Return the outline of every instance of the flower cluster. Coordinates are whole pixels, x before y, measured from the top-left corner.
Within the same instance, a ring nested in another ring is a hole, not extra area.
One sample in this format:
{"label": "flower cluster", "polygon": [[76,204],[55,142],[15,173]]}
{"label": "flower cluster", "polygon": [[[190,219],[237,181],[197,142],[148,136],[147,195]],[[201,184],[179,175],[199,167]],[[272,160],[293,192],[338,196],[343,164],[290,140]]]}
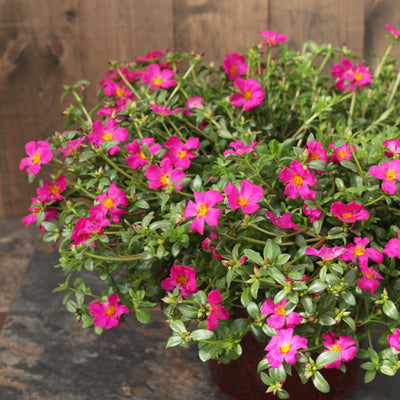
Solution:
{"label": "flower cluster", "polygon": [[[40,182],[23,223],[37,225],[44,233],[44,242],[59,242],[60,264],[67,278],[59,287],[67,292],[65,303],[84,327],[93,327],[97,333],[118,326],[123,319],[135,315],[139,322],[149,323],[152,315],[146,310],[160,303],[172,331],[166,347],[198,343],[200,360],[216,359],[226,363],[242,354],[240,342],[247,333],[266,344],[259,368],[263,382],[281,398],[288,398],[283,382],[295,369],[304,381],[311,379],[317,388],[325,393],[330,388],[320,371],[326,368],[346,369],[346,364],[356,357],[365,358],[366,383],[374,378],[377,371],[393,376],[399,368],[400,338],[399,310],[400,260],[400,135],[398,131],[398,63],[386,52],[374,72],[361,63],[354,64],[348,50],[307,42],[300,53],[287,49],[285,35],[270,31],[260,31],[260,43],[253,45],[245,55],[235,52],[225,55],[222,66],[207,65],[197,53],[154,51],[128,64],[114,63],[99,85],[99,104],[90,112],[85,108],[81,91],[89,82],[81,81],[66,88],[66,94],[77,101],[64,112],[68,117],[67,129],[46,140],[28,142],[19,169],[26,170],[32,183],[44,164],[51,166],[54,176]],[[84,268],[97,275],[104,290],[84,285],[78,271]],[[390,49],[400,36],[394,27],[387,26]],[[334,65],[329,77],[320,73],[331,59]],[[376,342],[371,339],[377,325],[381,328]]]}

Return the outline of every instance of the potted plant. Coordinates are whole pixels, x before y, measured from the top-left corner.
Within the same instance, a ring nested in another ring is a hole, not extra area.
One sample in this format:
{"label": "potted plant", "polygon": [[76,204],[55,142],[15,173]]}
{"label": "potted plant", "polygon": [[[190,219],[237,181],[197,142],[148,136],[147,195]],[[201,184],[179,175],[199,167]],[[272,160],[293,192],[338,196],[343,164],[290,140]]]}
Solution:
{"label": "potted plant", "polygon": [[[398,62],[389,55],[400,34],[394,27],[387,26],[388,49],[373,72],[346,49],[307,41],[299,53],[284,46],[286,35],[261,30],[261,40],[244,54],[226,53],[222,67],[204,63],[198,53],[154,51],[129,64],[114,62],[99,86],[99,104],[89,112],[84,105],[82,90],[89,83],[83,80],[65,88],[65,94],[75,101],[64,111],[68,119],[64,130],[47,139],[26,143],[27,156],[21,160],[20,169],[26,169],[31,183],[45,163],[52,168],[50,178],[40,181],[24,224],[36,223],[44,232],[43,241],[59,243],[60,264],[66,279],[56,290],[66,290],[64,304],[85,327],[91,327],[99,334],[134,314],[139,322],[149,324],[152,315],[146,310],[161,303],[171,333],[165,347],[197,345],[201,361],[216,360],[222,364],[241,359],[243,338],[254,336],[263,348],[253,375],[260,373],[264,391],[286,399],[292,391],[285,379],[293,374],[325,394],[331,389],[324,372],[338,369],[341,375],[355,357],[361,359],[367,383],[379,372],[393,376],[399,367],[400,336],[399,319],[400,198],[398,192],[400,169]],[[104,290],[94,292],[78,275],[82,268],[93,272],[102,281]],[[370,335],[379,328],[379,340],[374,344]],[[360,348],[366,338],[366,348]]]}

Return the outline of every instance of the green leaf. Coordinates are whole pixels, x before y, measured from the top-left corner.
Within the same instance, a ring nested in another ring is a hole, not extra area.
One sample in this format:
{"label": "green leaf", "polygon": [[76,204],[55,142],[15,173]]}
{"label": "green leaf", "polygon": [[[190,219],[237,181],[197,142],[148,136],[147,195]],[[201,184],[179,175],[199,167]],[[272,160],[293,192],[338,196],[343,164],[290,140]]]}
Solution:
{"label": "green leaf", "polygon": [[399,319],[399,313],[396,307],[392,301],[388,300],[383,304],[383,311],[388,317],[392,319],[397,320]]}
{"label": "green leaf", "polygon": [[379,370],[384,374],[390,376],[394,376],[395,374],[395,373],[392,368],[386,365],[382,365]]}
{"label": "green leaf", "polygon": [[364,383],[368,383],[374,380],[377,371],[375,370],[373,371],[367,371],[364,376]]}
{"label": "green leaf", "polygon": [[271,260],[275,260],[279,255],[281,253],[279,245],[274,242],[273,240],[269,239],[268,240],[264,248],[264,258]]}
{"label": "green leaf", "polygon": [[151,319],[151,314],[145,310],[141,309],[136,309],[135,311],[136,317],[138,321],[144,324],[146,324],[150,323]]}
{"label": "green leaf", "polygon": [[340,162],[341,165],[346,168],[352,170],[352,171],[357,173],[359,172],[357,166],[353,162],[346,160],[344,160]]}
{"label": "green leaf", "polygon": [[354,305],[356,304],[356,300],[353,294],[349,291],[343,291],[341,294],[342,297],[345,302],[350,305]]}
{"label": "green leaf", "polygon": [[245,256],[251,261],[259,265],[263,264],[264,260],[259,253],[253,250],[249,249],[245,249],[244,252]]}
{"label": "green leaf", "polygon": [[250,287],[252,297],[255,299],[257,298],[259,286],[261,281],[257,280],[256,281],[252,283],[251,288]]}
{"label": "green leaf", "polygon": [[247,311],[250,316],[254,319],[258,319],[262,316],[261,315],[260,311],[258,307],[254,302],[250,302],[247,306]]}
{"label": "green leaf", "polygon": [[312,377],[312,380],[314,385],[319,391],[323,393],[327,393],[330,391],[330,387],[328,383],[319,371],[316,371]]}
{"label": "green leaf", "polygon": [[242,292],[241,297],[241,302],[244,307],[247,307],[250,302],[252,301],[252,297],[251,290],[250,288],[247,288]]}
{"label": "green leaf", "polygon": [[312,314],[313,312],[313,303],[310,297],[302,297],[300,301],[304,309],[308,314]]}
{"label": "green leaf", "polygon": [[181,344],[182,342],[182,338],[179,336],[174,335],[169,338],[167,343],[166,348],[173,347]]}
{"label": "green leaf", "polygon": [[336,361],[339,356],[339,352],[334,350],[323,351],[317,358],[316,361],[316,367],[319,369],[323,367]]}
{"label": "green leaf", "polygon": [[180,320],[177,320],[170,322],[170,327],[174,332],[179,333],[186,332],[187,329],[186,328],[185,324]]}
{"label": "green leaf", "polygon": [[206,329],[199,329],[194,331],[190,333],[190,338],[195,341],[206,340],[211,338],[215,335],[214,334],[213,332]]}

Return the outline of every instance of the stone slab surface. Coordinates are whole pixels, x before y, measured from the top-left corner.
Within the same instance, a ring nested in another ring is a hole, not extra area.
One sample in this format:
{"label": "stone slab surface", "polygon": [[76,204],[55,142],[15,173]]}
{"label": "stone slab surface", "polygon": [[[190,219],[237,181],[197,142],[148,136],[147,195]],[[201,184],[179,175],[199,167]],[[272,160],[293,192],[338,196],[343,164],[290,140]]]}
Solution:
{"label": "stone slab surface", "polygon": [[[39,246],[33,257],[30,265],[17,294],[0,336],[0,400],[199,400],[230,400],[213,386],[207,365],[200,361],[195,347],[190,349],[176,348],[164,349],[169,332],[163,313],[157,309],[151,311],[153,319],[150,325],[145,326],[137,322],[133,315],[129,315],[125,322],[118,327],[110,330],[99,336],[89,329],[82,329],[69,312],[65,311],[61,303],[63,293],[51,293],[63,278],[62,271],[52,267],[58,260],[57,254]],[[363,373],[359,373],[358,386],[343,400],[394,400],[400,398],[400,375],[391,378],[380,375],[371,383],[363,385]],[[307,400],[294,394],[293,399]]]}

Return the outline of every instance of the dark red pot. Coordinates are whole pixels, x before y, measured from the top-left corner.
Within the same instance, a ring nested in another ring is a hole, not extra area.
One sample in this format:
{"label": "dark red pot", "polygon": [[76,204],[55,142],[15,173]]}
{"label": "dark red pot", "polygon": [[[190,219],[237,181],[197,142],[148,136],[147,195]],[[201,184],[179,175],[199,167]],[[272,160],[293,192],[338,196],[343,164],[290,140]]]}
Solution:
{"label": "dark red pot", "polygon": [[[267,387],[261,380],[257,371],[257,367],[260,360],[266,355],[265,349],[265,344],[257,341],[252,334],[247,334],[241,342],[243,353],[239,359],[231,361],[229,364],[219,364],[214,360],[209,360],[209,366],[214,383],[220,391],[231,397],[234,400],[276,400],[279,398],[270,393],[266,393]],[[292,376],[288,376],[283,388],[289,392],[291,400],[340,400],[355,387],[359,366],[359,361],[356,359],[346,364],[347,370],[345,374],[339,371],[335,368],[331,369],[324,369],[320,371],[330,385],[330,392],[327,394],[322,393],[315,388],[311,380],[304,384],[301,381],[294,368]]]}

